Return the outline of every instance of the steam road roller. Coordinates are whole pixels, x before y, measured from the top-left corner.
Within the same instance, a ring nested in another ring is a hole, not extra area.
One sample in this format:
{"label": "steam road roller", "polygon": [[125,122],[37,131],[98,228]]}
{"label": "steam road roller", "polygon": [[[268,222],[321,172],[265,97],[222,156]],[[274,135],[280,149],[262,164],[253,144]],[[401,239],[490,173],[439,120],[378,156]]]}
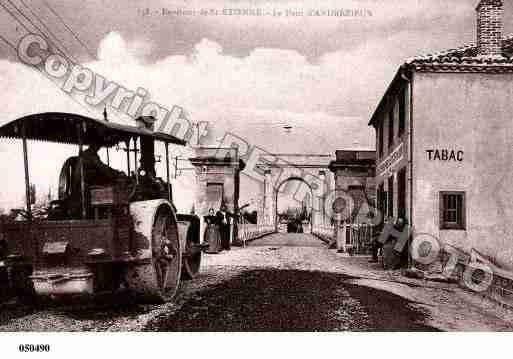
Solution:
{"label": "steam road roller", "polygon": [[[169,179],[169,145],[185,146],[185,142],[173,136],[153,130],[154,118],[149,116],[138,118],[134,127],[68,113],[42,113],[22,117],[0,127],[0,137],[20,140],[25,171],[26,206],[15,219],[2,225],[0,237],[3,245],[1,263],[8,275],[8,289],[22,299],[34,299],[39,296],[52,297],[109,292],[127,289],[159,301],[171,300],[176,293],[182,278],[190,279],[196,276],[200,268],[202,253],[199,231],[199,218],[193,215],[177,214],[173,204],[172,189]],[[44,213],[35,210],[31,193],[28,148],[28,141],[45,141],[78,146],[78,154],[67,159],[63,164],[59,176],[58,199],[50,202]],[[108,151],[114,148],[126,152],[126,169],[120,170],[111,167]],[[155,155],[156,144],[165,150],[166,181],[156,175],[156,164],[160,158]],[[100,158],[100,152],[107,156],[106,164]]]}

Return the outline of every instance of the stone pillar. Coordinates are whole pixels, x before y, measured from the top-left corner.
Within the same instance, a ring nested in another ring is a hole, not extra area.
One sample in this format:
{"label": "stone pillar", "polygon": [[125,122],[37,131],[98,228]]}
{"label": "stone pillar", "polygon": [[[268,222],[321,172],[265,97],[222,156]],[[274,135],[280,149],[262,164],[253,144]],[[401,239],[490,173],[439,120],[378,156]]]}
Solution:
{"label": "stone pillar", "polygon": [[271,175],[271,170],[264,170],[264,181],[262,185],[263,214],[262,223],[264,225],[271,225],[271,214],[273,210],[273,191]]}
{"label": "stone pillar", "polygon": [[271,195],[269,203],[270,203],[269,210],[268,225],[273,226],[274,226],[276,231],[278,230],[278,226],[279,224],[277,220],[276,222],[277,202],[278,192],[276,188],[271,184],[269,188],[271,192]]}
{"label": "stone pillar", "polygon": [[354,214],[354,210],[360,208],[362,199],[360,193],[374,190],[365,188],[371,182],[367,180],[375,176],[375,151],[336,151],[336,161],[332,161],[329,166],[330,170],[335,176],[335,198],[333,203],[335,220],[335,233],[337,250],[341,252],[347,252],[347,234],[345,224],[352,224],[352,219]]}
{"label": "stone pillar", "polygon": [[262,225],[265,224],[265,205],[266,207],[265,198],[265,181],[259,184],[259,186],[257,200],[257,221],[258,225]]}
{"label": "stone pillar", "polygon": [[344,181],[344,176],[341,170],[337,170],[335,173],[335,196],[336,200],[335,206],[336,220],[335,224],[336,232],[336,245],[337,251],[342,252],[346,252],[347,237],[346,224],[348,224],[348,215],[350,214],[352,205],[350,199],[347,195],[348,193],[348,185],[346,181]]}
{"label": "stone pillar", "polygon": [[319,170],[318,175],[319,181],[315,184],[319,187],[313,191],[315,203],[312,207],[316,210],[312,215],[312,226],[325,226],[325,213],[324,202],[326,194],[326,174],[324,170]]}
{"label": "stone pillar", "polygon": [[[244,169],[245,165],[243,161],[238,159],[238,155],[236,150],[230,151],[228,155],[218,156],[218,148],[198,148],[196,157],[189,159],[192,164],[195,168],[196,176],[196,185],[194,206],[197,214],[200,218],[200,231],[203,241],[203,234],[205,230],[204,216],[208,215],[209,208],[213,208],[217,212],[222,201],[226,206],[228,211],[238,216],[239,212],[239,206],[238,204],[240,187],[240,172]],[[237,217],[232,220],[232,230],[231,239],[233,243],[238,243]]]}
{"label": "stone pillar", "polygon": [[275,203],[274,205],[275,200],[275,196],[271,174],[271,170],[265,170],[264,185],[264,225],[274,225],[274,211]]}

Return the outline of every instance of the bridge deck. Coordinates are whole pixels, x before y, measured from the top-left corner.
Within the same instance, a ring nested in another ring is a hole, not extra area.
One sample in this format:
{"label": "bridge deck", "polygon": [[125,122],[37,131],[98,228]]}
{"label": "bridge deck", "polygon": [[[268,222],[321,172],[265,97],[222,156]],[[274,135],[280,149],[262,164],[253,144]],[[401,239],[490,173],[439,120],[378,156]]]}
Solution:
{"label": "bridge deck", "polygon": [[311,234],[282,233],[275,233],[270,235],[260,238],[248,244],[248,246],[279,246],[302,247],[325,247],[324,243],[316,237]]}

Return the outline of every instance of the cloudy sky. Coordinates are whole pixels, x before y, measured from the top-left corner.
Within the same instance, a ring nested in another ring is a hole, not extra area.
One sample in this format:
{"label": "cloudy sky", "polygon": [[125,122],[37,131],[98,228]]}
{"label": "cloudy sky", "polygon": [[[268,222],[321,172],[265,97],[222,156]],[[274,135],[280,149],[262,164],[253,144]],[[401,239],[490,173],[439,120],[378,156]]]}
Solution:
{"label": "cloudy sky", "polygon": [[[2,0],[0,8],[0,34],[14,45],[22,33],[43,30],[71,58],[106,78],[130,89],[145,88],[152,100],[170,109],[174,105],[183,106],[193,122],[208,121],[217,138],[228,130],[271,152],[288,153],[333,153],[336,149],[373,148],[373,132],[366,126],[369,118],[397,68],[408,57],[462,45],[474,40],[476,0],[342,0],[268,1],[254,0],[108,1],[86,0],[78,2],[42,0]],[[25,114],[43,111],[67,111],[99,116],[103,106],[85,108],[71,100],[60,88],[36,71],[19,62],[13,49],[0,39],[0,124]],[[18,143],[4,144],[0,145],[0,162],[5,170],[0,183],[0,207],[11,204],[23,198],[21,159]],[[62,160],[75,150],[35,144],[31,147],[34,183],[43,188],[54,187]],[[248,16],[222,15],[223,9],[259,9],[265,14],[281,12],[281,16]],[[338,9],[355,10],[353,16],[310,16],[314,10]],[[512,32],[513,4],[506,3],[506,33]],[[131,121],[108,108],[112,121],[127,122]],[[219,14],[201,15],[200,9],[216,10]],[[287,10],[303,13],[299,16],[286,16]],[[282,124],[293,125],[289,134],[283,130]],[[176,15],[176,10],[196,12]],[[190,206],[184,198],[183,207]]]}

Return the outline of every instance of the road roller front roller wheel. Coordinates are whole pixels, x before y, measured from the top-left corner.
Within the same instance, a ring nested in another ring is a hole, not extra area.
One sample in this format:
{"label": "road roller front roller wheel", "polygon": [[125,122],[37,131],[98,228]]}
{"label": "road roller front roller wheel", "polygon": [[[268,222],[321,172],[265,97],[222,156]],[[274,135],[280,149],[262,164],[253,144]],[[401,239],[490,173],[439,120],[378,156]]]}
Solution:
{"label": "road roller front roller wheel", "polygon": [[180,245],[177,223],[173,220],[171,212],[165,208],[161,208],[157,213],[153,226],[152,233],[152,254],[151,263],[137,266],[131,270],[130,278],[134,289],[146,299],[159,302],[172,300],[176,294],[179,287],[182,268],[182,253]]}

